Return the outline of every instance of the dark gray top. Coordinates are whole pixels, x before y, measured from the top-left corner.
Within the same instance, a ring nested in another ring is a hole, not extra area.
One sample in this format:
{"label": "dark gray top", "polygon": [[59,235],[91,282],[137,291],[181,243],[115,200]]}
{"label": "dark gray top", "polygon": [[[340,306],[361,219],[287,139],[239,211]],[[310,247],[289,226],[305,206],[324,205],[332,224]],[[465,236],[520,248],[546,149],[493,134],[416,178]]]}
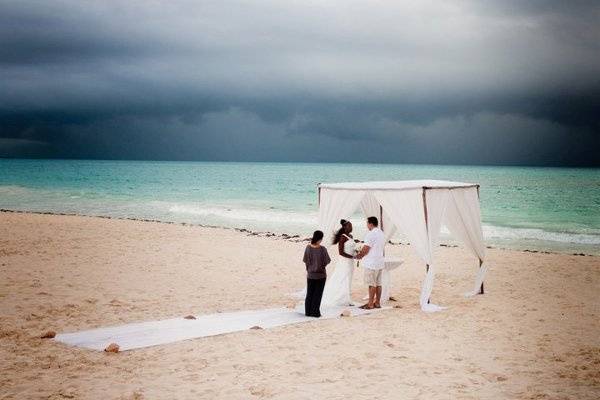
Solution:
{"label": "dark gray top", "polygon": [[304,254],[303,261],[306,264],[307,276],[308,279],[321,279],[326,278],[326,271],[325,267],[331,262],[331,260],[325,247],[321,246],[317,248],[308,245],[305,250]]}

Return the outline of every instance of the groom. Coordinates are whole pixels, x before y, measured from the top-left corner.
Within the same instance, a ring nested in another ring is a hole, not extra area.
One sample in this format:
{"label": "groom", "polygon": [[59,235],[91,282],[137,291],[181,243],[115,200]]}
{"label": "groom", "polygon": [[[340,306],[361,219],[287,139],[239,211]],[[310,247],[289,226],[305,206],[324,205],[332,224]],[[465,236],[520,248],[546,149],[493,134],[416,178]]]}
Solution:
{"label": "groom", "polygon": [[365,237],[364,241],[364,245],[356,258],[362,260],[362,264],[364,268],[364,283],[368,286],[369,300],[367,304],[360,307],[366,309],[381,308],[381,295],[382,289],[381,285],[382,271],[384,267],[384,248],[385,240],[384,233],[378,227],[378,219],[372,216],[367,219],[367,227],[369,231]]}

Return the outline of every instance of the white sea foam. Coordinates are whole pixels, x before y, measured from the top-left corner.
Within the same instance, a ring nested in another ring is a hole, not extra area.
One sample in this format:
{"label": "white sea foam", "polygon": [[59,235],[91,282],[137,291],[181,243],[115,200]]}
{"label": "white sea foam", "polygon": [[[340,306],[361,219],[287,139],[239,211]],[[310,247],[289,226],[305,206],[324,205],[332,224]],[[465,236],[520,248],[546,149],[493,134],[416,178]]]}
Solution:
{"label": "white sea foam", "polygon": [[544,241],[590,245],[600,245],[600,235],[581,233],[554,232],[535,228],[521,228],[484,225],[483,228],[485,238],[494,239],[522,240],[526,239]]}
{"label": "white sea foam", "polygon": [[281,228],[285,229],[285,225],[289,224],[311,226],[315,226],[317,222],[316,213],[301,213],[270,209],[262,209],[240,208],[214,206],[184,205],[174,205],[169,208],[169,212],[176,213],[204,216],[210,216],[233,220],[244,221],[263,222],[273,224],[282,224]]}

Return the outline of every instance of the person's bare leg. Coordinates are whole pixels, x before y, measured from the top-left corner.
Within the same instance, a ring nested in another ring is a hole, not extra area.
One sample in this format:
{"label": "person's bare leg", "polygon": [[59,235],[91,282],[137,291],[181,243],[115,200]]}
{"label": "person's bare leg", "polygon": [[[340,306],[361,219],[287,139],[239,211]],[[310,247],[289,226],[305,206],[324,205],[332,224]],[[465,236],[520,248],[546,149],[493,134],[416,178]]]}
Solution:
{"label": "person's bare leg", "polygon": [[369,299],[367,304],[365,304],[359,308],[366,309],[373,309],[374,307],[374,303],[376,292],[376,287],[372,286],[369,286],[368,292],[369,294]]}
{"label": "person's bare leg", "polygon": [[374,307],[377,308],[381,308],[381,302],[382,286],[377,286],[375,292],[375,296]]}
{"label": "person's bare leg", "polygon": [[369,286],[369,299],[367,307],[367,309],[371,309],[374,307],[374,303],[376,292],[376,287],[373,286]]}

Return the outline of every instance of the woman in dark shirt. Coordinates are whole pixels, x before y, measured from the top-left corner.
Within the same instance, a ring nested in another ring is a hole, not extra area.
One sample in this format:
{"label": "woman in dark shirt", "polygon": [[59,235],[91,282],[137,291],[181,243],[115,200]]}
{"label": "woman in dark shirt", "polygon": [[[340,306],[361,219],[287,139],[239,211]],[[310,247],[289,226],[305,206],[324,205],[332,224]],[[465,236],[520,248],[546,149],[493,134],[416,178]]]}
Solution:
{"label": "woman in dark shirt", "polygon": [[320,305],[326,279],[326,267],[331,261],[326,248],[320,245],[323,238],[323,232],[318,230],[313,233],[310,245],[307,246],[304,253],[303,262],[305,263],[307,272],[307,292],[305,302],[305,312],[306,316],[321,317],[320,309]]}

